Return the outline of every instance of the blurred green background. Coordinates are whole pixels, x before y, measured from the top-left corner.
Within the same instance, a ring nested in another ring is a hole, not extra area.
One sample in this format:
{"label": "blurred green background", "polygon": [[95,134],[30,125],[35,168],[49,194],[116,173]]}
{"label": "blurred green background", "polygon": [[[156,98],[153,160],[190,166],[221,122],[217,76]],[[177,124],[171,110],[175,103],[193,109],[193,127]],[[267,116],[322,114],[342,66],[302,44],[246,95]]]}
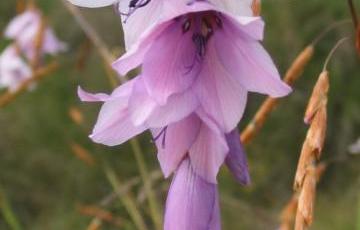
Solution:
{"label": "blurred green background", "polygon": [[[94,49],[90,49],[83,69],[76,68],[80,50],[88,40],[59,0],[37,0],[37,4],[44,12],[60,38],[69,44],[69,51],[57,57],[62,67],[42,81],[34,91],[24,93],[6,107],[0,109],[0,203],[3,211],[9,208],[20,226],[13,222],[12,228],[0,215],[0,229],[58,230],[71,229],[86,229],[93,218],[84,214],[84,205],[99,205],[102,199],[114,191],[105,170],[113,170],[120,179],[120,184],[125,184],[139,176],[137,165],[129,143],[113,148],[92,144],[88,137],[100,106],[80,103],[75,93],[78,85],[92,92],[111,92],[111,87],[107,80],[103,62]],[[254,141],[247,148],[252,179],[252,185],[246,188],[239,186],[227,171],[223,169],[219,177],[223,226],[223,230],[265,230],[278,228],[280,211],[292,195],[292,184],[301,147],[307,128],[302,122],[304,110],[311,91],[328,53],[337,40],[345,36],[353,36],[352,24],[346,24],[331,33],[317,45],[315,56],[300,80],[296,83],[293,94],[283,100]],[[351,230],[360,230],[360,157],[348,156],[348,146],[360,137],[360,74],[359,59],[351,41],[339,49],[330,65],[331,85],[329,103],[329,114],[327,140],[322,159],[346,159],[330,165],[318,187],[314,224],[312,229]],[[296,55],[327,26],[336,21],[350,17],[346,0],[314,0],[310,1],[292,0],[265,0],[263,4],[263,15],[267,24],[265,44],[283,74]],[[116,55],[120,55],[122,40],[120,21],[111,7],[97,10],[82,9],[81,11],[99,33]],[[100,229],[135,229],[125,208],[117,198],[104,208],[111,212],[114,218],[119,219],[120,224],[104,223]],[[154,148],[150,141],[150,136],[146,134],[139,137],[149,171],[159,170]],[[135,184],[130,193],[152,230],[147,203],[143,198],[143,185]],[[16,13],[14,0],[1,0],[0,5],[0,30],[4,29],[7,23]],[[240,128],[244,127],[254,114],[264,97],[252,94],[250,98],[248,107]],[[153,183],[160,206],[164,204],[169,181],[160,177]],[[74,142],[85,148],[94,160],[94,164],[88,164],[79,158],[71,148]],[[76,125],[69,115],[70,108],[81,110],[84,117],[83,125]],[[1,38],[0,49],[4,48],[9,42]],[[360,2],[356,1],[357,6],[360,13]]]}

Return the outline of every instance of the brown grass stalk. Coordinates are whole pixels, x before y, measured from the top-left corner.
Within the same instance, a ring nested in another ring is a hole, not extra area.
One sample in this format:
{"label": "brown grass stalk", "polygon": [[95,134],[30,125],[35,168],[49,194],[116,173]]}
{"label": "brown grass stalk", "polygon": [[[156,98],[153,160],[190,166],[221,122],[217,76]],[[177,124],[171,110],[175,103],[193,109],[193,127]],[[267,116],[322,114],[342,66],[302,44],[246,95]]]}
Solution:
{"label": "brown grass stalk", "polygon": [[33,76],[25,81],[14,91],[8,91],[1,96],[0,97],[0,108],[1,108],[7,105],[13,101],[18,96],[29,88],[30,85],[40,80],[54,72],[54,71],[58,69],[59,66],[57,62],[53,62],[48,65],[44,67],[38,68],[38,69],[34,71]]}
{"label": "brown grass stalk", "polygon": [[261,0],[253,0],[252,3],[251,7],[253,12],[253,16],[260,16],[261,14]]}
{"label": "brown grass stalk", "polygon": [[44,16],[41,16],[41,20],[39,30],[38,30],[34,40],[34,55],[31,60],[30,63],[33,70],[36,70],[39,66],[41,62],[41,58],[44,40],[45,33],[47,25],[47,24],[46,20]]}
{"label": "brown grass stalk", "polygon": [[87,150],[82,146],[76,143],[72,143],[71,142],[70,147],[73,153],[78,159],[82,161],[89,166],[93,166],[95,164],[95,160],[88,150]]}
{"label": "brown grass stalk", "polygon": [[68,114],[70,118],[74,123],[78,125],[82,125],[84,122],[84,117],[82,112],[78,107],[72,106],[69,109]]}
{"label": "brown grass stalk", "polygon": [[[86,216],[95,217],[100,220],[103,221],[110,223],[117,227],[123,227],[123,225],[124,221],[119,217],[115,217],[111,212],[101,207],[93,205],[79,205],[81,204],[77,205],[77,209],[79,212],[81,214]],[[94,229],[94,225],[92,225],[91,229]],[[99,226],[99,224],[96,225]]]}
{"label": "brown grass stalk", "polygon": [[[319,160],[323,147],[326,134],[327,118],[327,99],[329,87],[329,73],[325,70],[320,75],[315,85],[305,113],[305,122],[310,124],[310,127],[307,133],[300,156],[295,177],[294,188],[299,194],[298,206],[295,223],[295,230],[301,230],[306,229],[311,225],[313,221],[314,205],[316,193],[316,186],[319,176],[316,174],[321,172],[321,170],[317,171],[317,160]],[[322,164],[320,168],[324,168]]]}

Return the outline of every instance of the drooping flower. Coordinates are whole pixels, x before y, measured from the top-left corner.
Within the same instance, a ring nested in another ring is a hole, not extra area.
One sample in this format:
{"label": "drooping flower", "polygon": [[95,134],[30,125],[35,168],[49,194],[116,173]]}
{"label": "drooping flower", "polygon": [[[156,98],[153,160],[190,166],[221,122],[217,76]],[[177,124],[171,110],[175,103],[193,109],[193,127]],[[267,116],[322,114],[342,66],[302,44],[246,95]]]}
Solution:
{"label": "drooping flower", "polygon": [[[220,229],[216,179],[220,167],[225,162],[241,184],[248,184],[250,180],[246,160],[236,127],[243,114],[249,91],[261,93],[276,97],[286,96],[292,90],[281,80],[275,65],[260,43],[263,35],[263,23],[260,17],[240,16],[233,16],[206,1],[196,1],[186,4],[168,0],[163,2],[164,9],[161,18],[149,27],[122,57],[112,65],[122,75],[137,67],[142,67],[141,74],[129,82],[117,88],[111,95],[101,94],[89,94],[79,89],[79,96],[86,101],[103,101],[104,105],[101,109],[98,120],[90,137],[96,142],[112,146],[120,144],[148,129],[152,132],[158,151],[158,158],[165,177],[176,172],[167,201],[164,226],[166,230],[189,229],[199,230]],[[180,217],[179,222],[172,223],[171,219]]]}
{"label": "drooping flower", "polygon": [[[38,39],[39,32],[41,33],[43,20],[41,14],[38,10],[32,8],[27,10],[21,14],[15,17],[9,24],[5,30],[4,35],[8,38],[14,40],[21,51],[26,57],[30,61],[34,58],[36,49],[36,39]],[[43,32],[43,37],[41,45],[41,55],[47,54],[54,55],[62,51],[66,51],[66,45],[62,42],[55,36],[54,31],[50,27],[46,26]]]}
{"label": "drooping flower", "polygon": [[12,45],[7,47],[0,56],[0,88],[7,87],[10,91],[14,91],[18,88],[21,83],[28,79],[32,76],[32,70],[19,54],[18,49],[14,46],[16,45]]}

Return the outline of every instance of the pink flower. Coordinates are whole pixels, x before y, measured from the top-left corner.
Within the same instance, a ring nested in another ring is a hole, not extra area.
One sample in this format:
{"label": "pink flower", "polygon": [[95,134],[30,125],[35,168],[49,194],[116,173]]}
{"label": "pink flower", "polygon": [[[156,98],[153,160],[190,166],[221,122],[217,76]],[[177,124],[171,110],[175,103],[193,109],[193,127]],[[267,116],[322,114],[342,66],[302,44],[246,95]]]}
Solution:
{"label": "pink flower", "polygon": [[279,74],[270,57],[259,42],[263,35],[263,21],[257,17],[233,17],[223,12],[214,11],[212,6],[200,2],[184,7],[185,11],[156,25],[143,34],[142,38],[123,56],[112,65],[122,76],[134,68],[141,66],[144,86],[150,97],[160,105],[166,104],[169,96],[189,93],[194,94],[194,98],[209,116],[216,121],[223,132],[227,133],[234,129],[240,120],[245,109],[247,93],[249,91],[261,93],[276,97],[286,96],[291,91],[290,87],[281,81]]}
{"label": "pink flower", "polygon": [[[27,60],[32,60],[34,58],[35,46],[35,41],[40,30],[41,26],[41,14],[36,9],[30,9],[17,16],[10,22],[5,31],[5,37],[15,40],[20,49],[25,55],[29,59]],[[47,54],[54,55],[66,49],[66,45],[62,42],[58,40],[51,28],[47,27],[44,33],[44,37],[42,47],[42,55]]]}
{"label": "pink flower", "polygon": [[15,91],[19,86],[23,82],[31,77],[32,73],[31,69],[18,53],[17,48],[13,45],[11,45],[3,51],[3,52],[0,56],[0,87],[7,87],[11,91]]}
{"label": "pink flower", "polygon": [[221,166],[225,162],[240,184],[248,184],[250,181],[245,154],[241,145],[236,127],[242,117],[246,104],[248,92],[256,92],[279,98],[290,93],[291,89],[281,80],[278,72],[270,57],[261,45],[264,24],[260,17],[234,16],[205,1],[196,1],[186,4],[168,0],[162,3],[164,8],[159,19],[145,30],[124,56],[117,60],[112,66],[122,75],[135,68],[142,67],[141,75],[116,89],[111,95],[86,93],[80,89],[78,94],[83,101],[104,101],[91,137],[96,142],[112,146],[120,144],[148,129],[152,132],[158,151],[158,157],[163,173],[167,177],[175,171],[175,176],[170,189],[166,207],[164,229],[169,230],[191,229],[198,230],[220,230],[220,220],[216,177]]}

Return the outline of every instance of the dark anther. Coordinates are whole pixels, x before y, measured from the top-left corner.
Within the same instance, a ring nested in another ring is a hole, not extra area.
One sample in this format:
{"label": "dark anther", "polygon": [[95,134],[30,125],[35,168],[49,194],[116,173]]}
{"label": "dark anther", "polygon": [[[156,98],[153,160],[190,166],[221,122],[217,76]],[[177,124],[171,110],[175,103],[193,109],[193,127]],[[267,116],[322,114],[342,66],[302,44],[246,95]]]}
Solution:
{"label": "dark anther", "polygon": [[151,0],[144,0],[146,1],[140,0],[131,0],[129,4],[129,8],[140,8],[145,6],[149,3],[150,3]]}
{"label": "dark anther", "polygon": [[222,28],[222,20],[219,18],[221,17],[215,16],[215,21],[218,27],[221,28]]}
{"label": "dark anther", "polygon": [[188,19],[183,23],[182,28],[183,33],[184,33],[188,32],[191,26],[191,21]]}
{"label": "dark anther", "polygon": [[192,37],[193,42],[194,42],[197,52],[197,53],[200,57],[204,57],[206,49],[207,38],[203,35],[198,33],[195,33]]}

